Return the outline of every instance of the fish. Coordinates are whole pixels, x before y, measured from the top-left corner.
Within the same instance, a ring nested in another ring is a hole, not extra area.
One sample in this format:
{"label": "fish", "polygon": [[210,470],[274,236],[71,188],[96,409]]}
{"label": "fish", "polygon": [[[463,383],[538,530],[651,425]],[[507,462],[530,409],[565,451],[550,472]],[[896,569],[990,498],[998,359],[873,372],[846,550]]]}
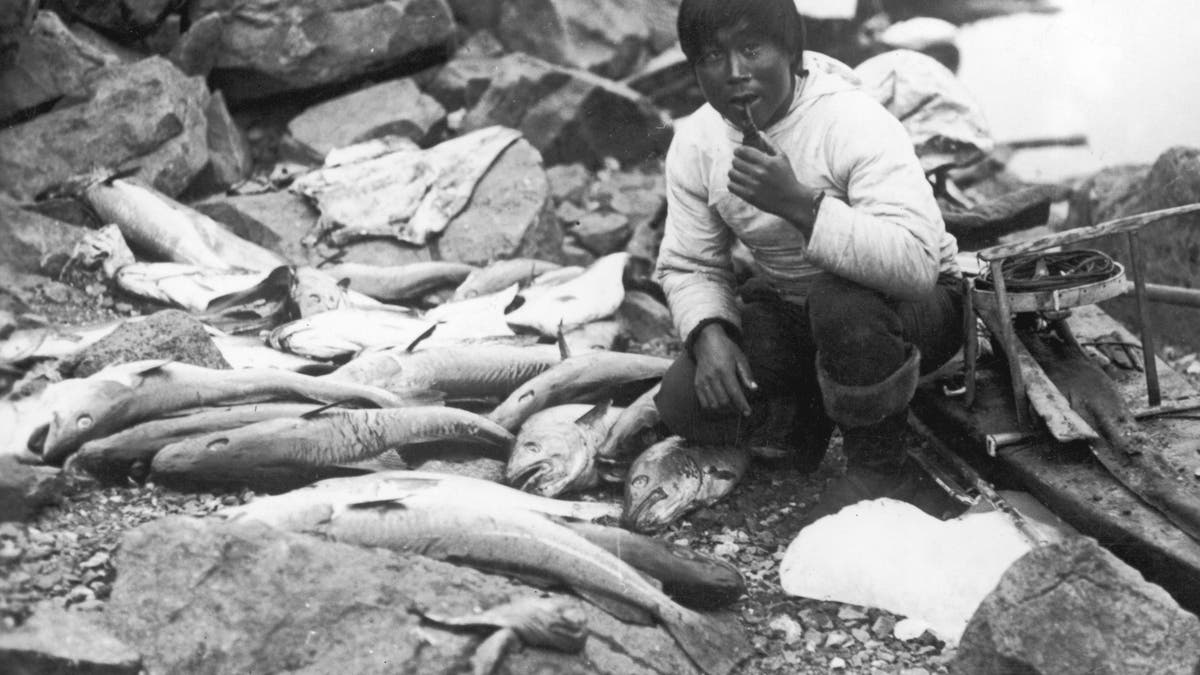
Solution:
{"label": "fish", "polygon": [[480,268],[465,263],[445,261],[426,261],[394,266],[382,266],[357,263],[342,263],[320,267],[321,271],[336,279],[348,282],[349,288],[382,302],[401,302],[418,300],[430,292],[459,284]]}
{"label": "fish", "polygon": [[473,675],[491,675],[506,653],[518,644],[549,647],[570,653],[577,653],[583,650],[588,634],[586,615],[575,602],[562,598],[530,597],[502,604],[477,613],[455,616],[450,616],[427,611],[422,612],[423,618],[434,623],[456,627],[484,627],[498,629],[477,647],[472,658]]}
{"label": "fish", "polygon": [[746,590],[745,581],[736,566],[718,558],[703,555],[687,547],[621,528],[593,523],[559,519],[561,523],[580,535],[660,582],[664,592],[677,601],[694,608],[703,609],[714,609],[728,605],[738,599]]}
{"label": "fish", "polygon": [[655,532],[663,529],[691,510],[715,503],[730,493],[744,474],[749,464],[749,453],[745,448],[734,446],[692,444],[679,436],[671,436],[645,450],[632,464],[626,479],[621,523],[625,526],[639,532]]}
{"label": "fish", "polygon": [[465,410],[441,406],[410,406],[373,409],[328,411],[324,414],[266,420],[238,428],[189,438],[164,447],[155,456],[151,465],[151,477],[158,482],[216,483],[237,482],[295,472],[302,469],[349,464],[375,457],[387,451],[430,441],[455,441],[507,453],[514,441],[511,433],[479,415]]}
{"label": "fish", "polygon": [[594,350],[617,351],[621,343],[622,331],[619,322],[609,319],[590,322],[570,329],[563,333],[562,341],[570,353],[576,354]]}
{"label": "fish", "polygon": [[269,347],[260,338],[246,335],[231,335],[206,325],[206,331],[226,362],[234,369],[253,368],[272,368],[311,375],[323,375],[332,371],[337,367],[330,362],[315,360]]}
{"label": "fish", "polygon": [[594,402],[608,397],[623,384],[660,379],[672,362],[669,358],[637,354],[597,350],[569,357],[517,388],[487,416],[514,433],[531,414],[551,406],[567,403]]}
{"label": "fish", "polygon": [[90,206],[104,223],[115,223],[131,247],[154,260],[189,264],[200,267],[226,271],[241,270],[267,272],[287,262],[279,255],[238,236],[213,219],[192,208],[170,198],[136,178],[96,173],[77,181],[77,196]]}
{"label": "fish", "polygon": [[701,672],[711,675],[723,675],[734,670],[750,653],[745,633],[733,622],[723,622],[677,604],[630,565],[566,527],[552,521],[545,516],[516,509],[502,509],[479,503],[467,503],[460,498],[430,500],[415,497],[381,502],[361,502],[332,513],[316,532],[336,541],[417,553],[436,559],[557,582],[621,620],[638,623],[660,622]]}
{"label": "fish", "polygon": [[77,451],[69,456],[64,464],[66,471],[85,472],[106,483],[118,483],[129,477],[143,481],[149,471],[149,463],[160,449],[174,442],[191,436],[240,427],[268,419],[300,416],[313,410],[313,403],[284,402],[280,403],[264,403],[181,410],[168,416],[149,420],[136,424],[110,435],[84,442]]}
{"label": "fish", "polygon": [[334,277],[322,270],[311,267],[282,266],[273,270],[257,284],[249,287],[212,298],[203,309],[207,314],[218,314],[242,307],[255,307],[263,303],[278,308],[274,313],[278,312],[289,318],[302,318],[328,311],[345,308],[370,310],[393,309],[403,311],[399,308],[393,308],[357,291],[347,288]]}
{"label": "fish", "polygon": [[365,354],[348,362],[325,377],[336,380],[357,382],[393,391],[421,388],[441,391],[448,397],[505,398],[524,383],[559,363],[561,359],[557,348],[549,345],[533,345],[485,344],[474,344],[434,346],[411,351],[395,348]]}
{"label": "fish", "polygon": [[661,388],[661,383],[657,383],[645,392],[623,410],[608,430],[607,434],[596,450],[596,458],[600,475],[606,480],[612,480],[616,475],[615,467],[632,461],[639,454],[659,439],[654,427],[662,421],[654,400]]}
{"label": "fish", "polygon": [[366,349],[378,349],[396,346],[407,346],[423,334],[435,328],[435,323],[420,317],[388,310],[338,309],[317,314],[280,325],[267,334],[267,343],[276,349],[316,359],[335,359],[355,355]]}
{"label": "fish", "polygon": [[463,300],[500,291],[516,283],[523,286],[528,285],[541,275],[548,272],[561,269],[562,265],[549,261],[531,258],[515,258],[495,261],[482,268],[476,268],[467,275],[455,289],[452,300]]}
{"label": "fish", "polygon": [[245,291],[258,285],[267,277],[268,273],[239,271],[201,267],[196,265],[170,262],[135,262],[117,269],[114,281],[123,291],[139,297],[182,308],[194,313],[203,313],[214,299],[234,293]]}
{"label": "fish", "polygon": [[469,494],[474,501],[502,510],[519,509],[573,520],[592,521],[620,517],[620,506],[606,502],[576,501],[546,498],[523,492],[491,481],[451,474],[403,470],[391,470],[356,476],[325,479],[304,487],[275,495],[260,496],[245,504],[226,508],[215,513],[214,517],[232,521],[251,520],[264,523],[274,528],[291,531],[308,531],[313,529],[331,513],[355,502],[406,498],[415,495],[424,495],[431,499],[453,499]]}
{"label": "fish", "polygon": [[87,378],[68,380],[57,384],[52,398],[43,398],[49,407],[50,419],[29,437],[29,447],[49,464],[60,464],[84,442],[109,435],[134,424],[187,408],[278,400],[305,400],[320,403],[351,401],[381,407],[398,406],[400,398],[379,388],[347,382],[339,382],[273,369],[220,370],[162,360],[136,362],[109,367]]}
{"label": "fish", "polygon": [[552,497],[593,487],[598,483],[595,459],[596,449],[621,411],[606,400],[594,406],[579,404],[567,404],[550,407],[533,414],[521,425],[506,467],[506,482],[519,489],[546,497]]}
{"label": "fish", "polygon": [[591,322],[613,316],[623,300],[625,291],[622,280],[629,254],[623,251],[604,256],[589,265],[585,272],[572,280],[534,292],[523,293],[524,303],[506,315],[505,320],[514,331],[535,332],[546,337],[554,337],[559,330],[565,330]]}
{"label": "fish", "polygon": [[0,342],[0,363],[19,363],[23,361],[37,359],[61,359],[97,342],[110,334],[127,321],[138,321],[146,318],[140,316],[80,326],[38,325],[28,325],[16,328]]}
{"label": "fish", "polygon": [[424,319],[438,323],[438,328],[430,342],[497,336],[510,336],[514,333],[507,323],[505,313],[517,297],[519,289],[518,284],[514,283],[508,287],[496,292],[467,299],[444,303],[425,312]]}
{"label": "fish", "polygon": [[119,227],[114,223],[110,223],[98,229],[85,231],[73,247],[69,264],[77,265],[90,270],[100,269],[106,278],[114,278],[118,270],[125,265],[136,262],[136,258],[122,235]]}

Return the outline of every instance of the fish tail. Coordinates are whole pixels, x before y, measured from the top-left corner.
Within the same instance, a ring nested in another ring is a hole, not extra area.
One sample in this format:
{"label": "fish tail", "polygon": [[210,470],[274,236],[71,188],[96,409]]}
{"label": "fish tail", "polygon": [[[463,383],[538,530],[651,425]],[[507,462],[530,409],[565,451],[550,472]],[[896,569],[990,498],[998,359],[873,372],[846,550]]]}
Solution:
{"label": "fish tail", "polygon": [[660,617],[667,630],[700,671],[708,675],[728,675],[751,656],[749,639],[735,619],[720,621],[714,617],[671,603],[660,612]]}

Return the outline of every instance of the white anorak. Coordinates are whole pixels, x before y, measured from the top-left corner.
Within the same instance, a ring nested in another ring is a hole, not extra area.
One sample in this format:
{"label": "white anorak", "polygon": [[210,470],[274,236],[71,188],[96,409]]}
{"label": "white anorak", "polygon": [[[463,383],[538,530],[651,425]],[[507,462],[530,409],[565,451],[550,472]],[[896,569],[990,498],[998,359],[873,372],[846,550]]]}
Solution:
{"label": "white anorak", "polygon": [[732,248],[737,238],[749,249],[763,277],[787,299],[801,303],[813,278],[824,270],[903,300],[916,299],[931,291],[941,274],[959,276],[956,242],[946,229],[932,191],[902,124],[873,99],[842,77],[811,67],[807,78],[797,80],[788,113],[762,132],[785,152],[800,184],[825,193],[809,241],[788,221],[755,208],[729,191],[728,178],[734,150],[744,133],[706,104],[678,122],[666,159],[667,219],[655,273],[666,293],[678,333],[690,342],[697,327],[717,319],[740,331],[740,315],[735,300]]}

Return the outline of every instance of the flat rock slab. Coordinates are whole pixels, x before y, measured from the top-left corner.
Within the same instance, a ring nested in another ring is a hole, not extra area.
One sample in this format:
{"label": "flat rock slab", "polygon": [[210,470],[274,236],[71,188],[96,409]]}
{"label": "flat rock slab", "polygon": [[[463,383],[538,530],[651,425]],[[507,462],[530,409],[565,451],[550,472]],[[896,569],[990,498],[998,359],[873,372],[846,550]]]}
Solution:
{"label": "flat rock slab", "polygon": [[171,309],[158,312],[142,320],[125,322],[110,334],[64,361],[60,369],[74,377],[87,377],[110,365],[148,359],[167,359],[209,368],[226,369],[231,368],[200,322],[182,310]]}
{"label": "flat rock slab", "polygon": [[1144,580],[1142,575],[1089,538],[1078,537],[1032,550],[1009,567],[994,590],[982,602],[968,624],[950,669],[951,673],[982,675],[1009,673],[1072,675],[1135,674],[1190,675],[1200,671],[1200,618],[1181,609],[1165,590]]}
{"label": "flat rock slab", "polygon": [[49,605],[41,605],[22,626],[12,632],[0,632],[0,660],[5,672],[14,675],[82,674],[93,675],[138,675],[142,668],[140,655],[112,635],[87,614],[66,610]]}
{"label": "flat rock slab", "polygon": [[283,3],[273,0],[203,0],[189,4],[189,12],[194,28],[200,21],[215,22],[221,27],[216,31],[200,31],[191,40],[186,32],[180,47],[189,62],[212,61],[214,83],[234,102],[345,81],[353,77],[397,65],[421,51],[444,45],[454,34],[454,20],[445,0],[305,0]]}
{"label": "flat rock slab", "polygon": [[308,264],[316,262],[311,250],[304,245],[305,238],[314,234],[319,214],[306,198],[286,190],[255,194],[212,197],[191,205],[197,210],[219,222],[241,237],[278,253],[294,264]]}
{"label": "flat rock slab", "polygon": [[24,209],[16,203],[0,198],[0,264],[20,272],[35,274],[42,271],[42,261],[49,256],[57,254],[69,255],[75,243],[86,230]]}
{"label": "flat rock slab", "polygon": [[[469,659],[482,636],[477,633],[445,630],[420,620],[420,609],[443,614],[466,614],[538,592],[503,578],[419,557],[329,542],[311,536],[280,532],[255,523],[224,523],[172,516],[127,532],[116,557],[117,579],[104,619],[118,637],[142,651],[148,673],[307,672],[399,673],[463,673],[469,668]],[[528,647],[507,657],[505,663],[511,673],[695,673],[694,669],[669,636],[659,628],[623,624],[585,602],[590,635],[582,655],[569,655]]]}
{"label": "flat rock slab", "polygon": [[19,38],[11,65],[0,68],[0,120],[17,112],[45,104],[65,95],[76,95],[83,91],[86,79],[97,70],[120,63],[121,57],[80,38],[68,28],[54,12],[39,11],[30,30]]}
{"label": "flat rock slab", "polygon": [[208,162],[206,110],[210,95],[203,79],[187,77],[166,59],[150,57],[136,63],[105,68],[89,81],[89,89],[79,102],[56,109],[24,123],[0,129],[0,194],[6,193],[19,201],[31,201],[38,193],[89,167],[119,167],[128,162],[139,167],[138,176],[169,196],[178,195]]}
{"label": "flat rock slab", "polygon": [[0,455],[0,521],[21,521],[30,518],[40,507],[56,502],[61,496],[65,488],[65,482],[60,469],[52,467],[22,464],[15,455]]}
{"label": "flat rock slab", "polygon": [[541,152],[547,165],[579,162],[595,168],[608,156],[623,162],[638,162],[664,153],[671,136],[671,121],[641,95],[625,86],[586,71],[558,66],[524,53],[514,53],[498,59],[486,59],[476,64],[468,81],[474,88],[482,88],[484,73],[492,72],[486,87],[464,117],[462,125],[465,131],[497,124],[519,129],[528,141]]}
{"label": "flat rock slab", "polygon": [[331,150],[390,135],[406,137],[424,147],[434,140],[435,133],[444,127],[445,111],[437,101],[422,92],[412,80],[401,79],[388,81],[328,100],[307,109],[289,122],[288,131],[297,143],[316,160],[322,161]]}

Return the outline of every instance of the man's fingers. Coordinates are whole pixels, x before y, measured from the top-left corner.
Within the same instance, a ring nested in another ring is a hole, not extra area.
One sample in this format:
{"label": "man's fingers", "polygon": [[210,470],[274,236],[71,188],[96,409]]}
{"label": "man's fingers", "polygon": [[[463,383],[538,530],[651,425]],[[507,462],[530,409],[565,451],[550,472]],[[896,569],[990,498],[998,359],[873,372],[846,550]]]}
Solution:
{"label": "man's fingers", "polygon": [[750,390],[757,390],[757,384],[754,380],[750,369],[748,363],[739,360],[737,364],[737,374],[743,386]]}

